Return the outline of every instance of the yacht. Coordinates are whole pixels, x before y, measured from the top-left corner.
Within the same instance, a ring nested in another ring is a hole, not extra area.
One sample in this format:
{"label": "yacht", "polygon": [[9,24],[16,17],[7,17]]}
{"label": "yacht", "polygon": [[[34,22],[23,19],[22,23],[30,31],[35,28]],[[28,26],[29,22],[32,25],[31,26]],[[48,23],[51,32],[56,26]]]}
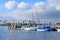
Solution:
{"label": "yacht", "polygon": [[45,27],[40,27],[35,30],[39,31],[56,31],[58,30],[54,28],[49,26],[43,26]]}

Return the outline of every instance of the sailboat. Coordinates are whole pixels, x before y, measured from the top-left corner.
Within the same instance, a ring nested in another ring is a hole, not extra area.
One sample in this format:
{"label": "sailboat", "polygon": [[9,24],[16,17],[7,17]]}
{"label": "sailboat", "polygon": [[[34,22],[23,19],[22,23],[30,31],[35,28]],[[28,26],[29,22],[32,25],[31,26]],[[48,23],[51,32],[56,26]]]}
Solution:
{"label": "sailboat", "polygon": [[26,30],[35,30],[37,28],[35,23],[33,13],[32,14],[32,24],[30,20],[29,24],[23,29]]}
{"label": "sailboat", "polygon": [[34,30],[38,27],[32,26],[27,26],[23,29],[25,30],[32,31],[30,30]]}

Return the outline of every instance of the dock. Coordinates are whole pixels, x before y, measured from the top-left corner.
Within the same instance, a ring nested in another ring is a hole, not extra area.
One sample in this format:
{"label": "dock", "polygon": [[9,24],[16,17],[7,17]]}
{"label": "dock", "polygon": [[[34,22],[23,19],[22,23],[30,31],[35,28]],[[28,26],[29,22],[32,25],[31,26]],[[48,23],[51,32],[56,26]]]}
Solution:
{"label": "dock", "polygon": [[8,29],[21,29],[23,26],[32,25],[30,26],[35,25],[36,27],[39,26],[44,26],[45,25],[53,27],[57,29],[60,29],[60,24],[55,23],[57,24],[54,24],[50,23],[52,24],[44,23],[46,24],[40,23],[41,24],[34,23],[36,24],[32,23],[23,23],[25,24],[21,23],[0,23],[0,26],[8,26]]}

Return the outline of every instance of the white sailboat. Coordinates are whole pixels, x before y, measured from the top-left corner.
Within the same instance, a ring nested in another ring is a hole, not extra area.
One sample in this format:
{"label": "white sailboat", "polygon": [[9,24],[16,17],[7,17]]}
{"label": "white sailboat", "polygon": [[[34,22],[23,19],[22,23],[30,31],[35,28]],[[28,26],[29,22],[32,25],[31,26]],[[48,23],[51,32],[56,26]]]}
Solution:
{"label": "white sailboat", "polygon": [[[36,22],[34,21],[34,16],[32,12],[32,23],[31,22],[29,22],[29,25],[27,25],[26,27],[24,27],[24,30],[35,30],[37,27],[33,25]],[[32,24],[33,23],[33,24]]]}
{"label": "white sailboat", "polygon": [[25,27],[24,26],[24,30],[28,30],[29,31],[37,29],[39,27],[37,27],[33,25],[34,26],[29,25]]}

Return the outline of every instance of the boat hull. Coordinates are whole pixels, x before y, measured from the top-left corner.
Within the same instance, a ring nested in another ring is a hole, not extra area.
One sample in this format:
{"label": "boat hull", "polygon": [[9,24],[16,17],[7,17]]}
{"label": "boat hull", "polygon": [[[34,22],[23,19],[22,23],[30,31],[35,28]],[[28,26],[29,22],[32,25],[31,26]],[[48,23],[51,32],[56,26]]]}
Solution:
{"label": "boat hull", "polygon": [[47,31],[47,29],[37,29],[37,31]]}
{"label": "boat hull", "polygon": [[25,30],[29,30],[27,31],[31,30],[34,30],[38,28],[39,27],[27,27],[25,28],[23,29]]}
{"label": "boat hull", "polygon": [[58,32],[60,32],[60,29],[57,29]]}
{"label": "boat hull", "polygon": [[39,31],[57,31],[57,29],[50,27],[40,27],[35,30]]}

